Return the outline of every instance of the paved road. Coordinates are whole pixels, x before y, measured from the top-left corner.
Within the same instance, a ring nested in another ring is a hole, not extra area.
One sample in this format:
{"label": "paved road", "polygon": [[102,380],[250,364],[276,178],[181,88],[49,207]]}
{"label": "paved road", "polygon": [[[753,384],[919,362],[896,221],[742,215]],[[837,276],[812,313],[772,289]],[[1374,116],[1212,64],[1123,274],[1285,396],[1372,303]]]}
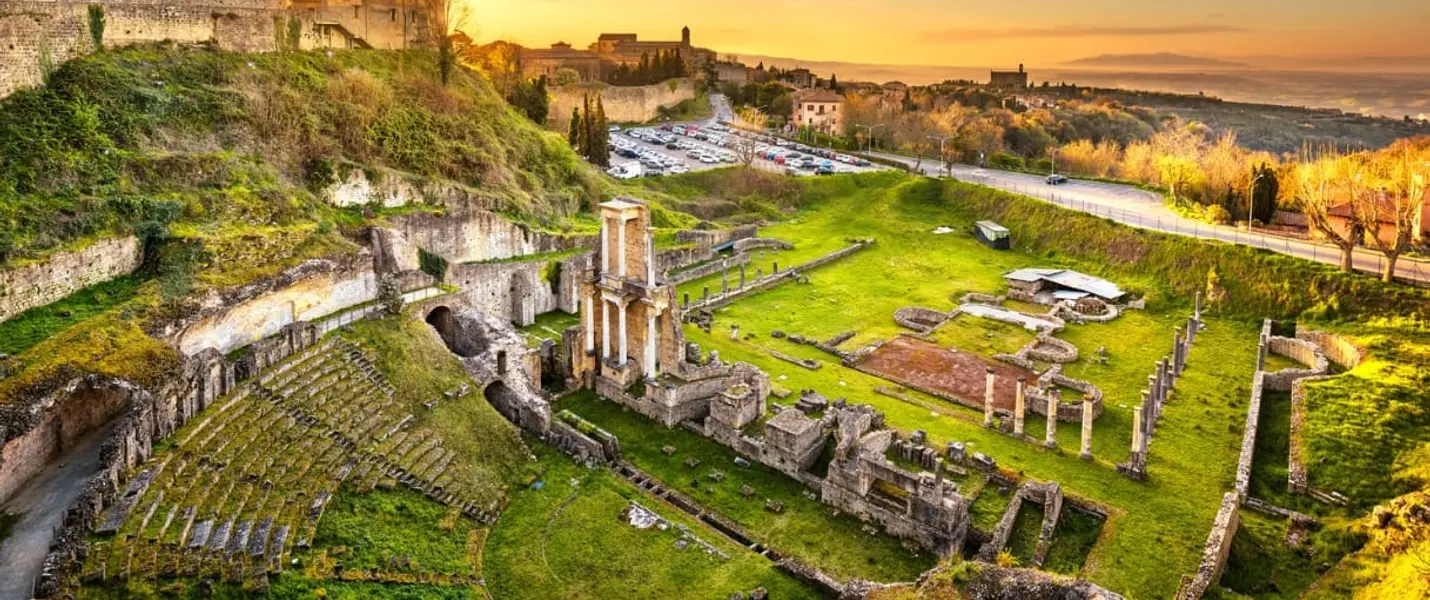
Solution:
{"label": "paved road", "polygon": [[31,598],[32,585],[48,552],[54,529],[60,525],[64,513],[83,490],[89,479],[98,470],[100,447],[112,428],[106,426],[89,433],[47,466],[44,471],[25,483],[19,492],[1,507],[0,511],[20,515],[9,536],[0,545],[0,600],[26,600]]}
{"label": "paved road", "polygon": [[[1328,264],[1339,265],[1341,252],[1333,246],[1299,239],[1250,233],[1226,226],[1217,226],[1181,217],[1167,208],[1161,196],[1132,186],[1077,180],[1055,186],[1046,185],[1042,176],[980,168],[964,165],[954,165],[952,174],[957,179],[1043,199],[1069,208],[1107,217],[1131,226],[1252,246]],[[1430,263],[1401,258],[1397,265],[1396,274],[1398,278],[1430,285]],[[1359,248],[1353,257],[1356,270],[1379,275],[1384,258],[1378,252]],[[875,152],[874,156],[913,166],[916,161],[908,157]],[[924,160],[921,170],[930,175],[942,175],[942,166]]]}

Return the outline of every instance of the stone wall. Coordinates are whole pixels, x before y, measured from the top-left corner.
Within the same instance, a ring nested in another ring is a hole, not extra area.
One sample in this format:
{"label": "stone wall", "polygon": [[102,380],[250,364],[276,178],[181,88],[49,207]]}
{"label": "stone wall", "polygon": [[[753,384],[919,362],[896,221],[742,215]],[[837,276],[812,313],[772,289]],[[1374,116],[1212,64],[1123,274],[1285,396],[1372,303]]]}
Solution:
{"label": "stone wall", "polygon": [[150,0],[106,0],[95,2],[0,0],[0,91],[2,97],[20,88],[41,84],[43,63],[57,65],[94,49],[89,27],[89,5],[96,4],[104,7],[105,26],[103,43],[108,47],[169,40],[184,43],[215,41],[222,49],[242,51],[269,51],[276,47],[275,27],[286,3],[276,0],[216,0],[161,2]]}
{"label": "stone wall", "polygon": [[614,123],[643,123],[655,119],[659,114],[659,109],[673,106],[684,100],[694,99],[697,95],[694,81],[687,79],[680,79],[644,86],[612,86],[604,84],[584,84],[551,89],[550,113],[553,127],[564,132],[574,107],[582,106],[585,97],[590,96],[593,104],[599,95],[608,121]]}
{"label": "stone wall", "polygon": [[393,255],[415,262],[418,248],[445,258],[451,264],[497,260],[543,253],[565,251],[583,247],[593,247],[597,239],[593,236],[571,236],[533,230],[528,226],[513,222],[495,213],[479,209],[458,209],[445,214],[422,213],[392,217],[392,230],[402,235],[394,241]]}
{"label": "stone wall", "polygon": [[449,267],[447,282],[461,288],[461,294],[470,306],[491,315],[507,319],[522,327],[532,324],[538,315],[557,310],[571,314],[578,313],[580,281],[592,255],[587,253],[561,259],[474,263],[453,265]]}
{"label": "stone wall", "polygon": [[311,321],[355,305],[376,300],[377,280],[371,253],[364,251],[349,258],[309,260],[272,281],[257,283],[221,293],[212,291],[203,302],[206,314],[184,327],[177,337],[177,347],[187,356],[208,348],[226,353],[276,334],[286,326],[302,321]]}
{"label": "stone wall", "polygon": [[1221,506],[1216,516],[1212,530],[1204,546],[1203,556],[1197,572],[1190,576],[1184,575],[1176,596],[1176,600],[1197,600],[1203,595],[1208,587],[1218,581],[1225,566],[1239,522],[1239,507],[1243,496],[1235,492],[1227,492],[1224,496]]}
{"label": "stone wall", "polygon": [[1297,381],[1310,377],[1323,376],[1330,372],[1329,360],[1315,343],[1301,339],[1273,336],[1268,339],[1267,352],[1287,357],[1309,367],[1304,369],[1288,368],[1273,372],[1268,372],[1263,375],[1265,389],[1276,391],[1289,391]]}
{"label": "stone wall", "polygon": [[1295,337],[1315,344],[1329,360],[1344,369],[1349,370],[1358,366],[1363,359],[1365,354],[1363,350],[1350,340],[1341,336],[1323,331],[1309,330],[1297,332]]}
{"label": "stone wall", "polygon": [[0,322],[8,319],[30,308],[49,304],[82,289],[132,272],[142,264],[142,247],[137,237],[127,237],[103,239],[81,250],[56,253],[37,264],[0,271]]}

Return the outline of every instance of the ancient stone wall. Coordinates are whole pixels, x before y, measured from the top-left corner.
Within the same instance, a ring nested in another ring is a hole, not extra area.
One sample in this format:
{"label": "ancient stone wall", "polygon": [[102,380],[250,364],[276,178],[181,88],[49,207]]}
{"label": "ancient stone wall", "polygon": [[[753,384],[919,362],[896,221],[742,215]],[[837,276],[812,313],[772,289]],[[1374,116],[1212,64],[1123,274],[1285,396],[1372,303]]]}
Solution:
{"label": "ancient stone wall", "polygon": [[420,213],[392,217],[393,230],[402,234],[392,252],[398,256],[408,257],[415,262],[418,248],[445,258],[451,264],[497,260],[543,253],[564,251],[585,247],[593,247],[597,241],[594,236],[570,236],[533,230],[528,226],[511,221],[497,214],[483,209],[453,211],[447,214]]}
{"label": "ancient stone wall", "polygon": [[1330,372],[1329,360],[1315,343],[1301,339],[1273,336],[1268,339],[1267,352],[1287,357],[1309,367],[1304,369],[1289,368],[1263,374],[1265,389],[1275,391],[1289,391],[1298,380],[1324,375]]}
{"label": "ancient stone wall", "polygon": [[142,264],[142,248],[137,237],[127,236],[101,240],[81,250],[56,253],[37,264],[0,271],[0,322],[8,319],[30,308],[42,306],[61,299],[79,290],[132,272]]}
{"label": "ancient stone wall", "polygon": [[469,305],[491,315],[501,317],[523,326],[533,324],[537,315],[558,310],[571,314],[578,313],[580,276],[589,263],[591,254],[583,254],[562,259],[475,263],[450,265],[447,279],[448,283],[458,286]]}
{"label": "ancient stone wall", "polygon": [[1358,366],[1363,359],[1365,354],[1363,350],[1350,340],[1341,336],[1323,331],[1309,330],[1305,331],[1297,331],[1296,338],[1316,344],[1330,361],[1344,369],[1349,370]]}
{"label": "ancient stone wall", "polygon": [[1203,595],[1208,587],[1218,581],[1225,566],[1239,522],[1239,508],[1243,496],[1235,492],[1227,492],[1224,496],[1221,506],[1216,516],[1212,530],[1204,546],[1203,556],[1197,572],[1191,576],[1183,575],[1181,585],[1176,596],[1177,600],[1197,600]]}
{"label": "ancient stone wall", "polygon": [[224,354],[278,333],[283,327],[302,321],[311,321],[355,305],[376,300],[377,280],[371,253],[365,251],[343,260],[310,260],[272,281],[257,283],[227,292],[211,292],[211,298],[205,299],[206,314],[184,328],[177,336],[177,345],[184,354],[191,355],[210,347]]}
{"label": "ancient stone wall", "polygon": [[222,49],[242,51],[267,51],[276,48],[276,28],[285,3],[278,0],[215,0],[164,2],[149,0],[107,0],[96,2],[0,0],[0,91],[0,96],[8,95],[17,89],[41,84],[44,70],[94,50],[89,21],[89,8],[92,4],[104,7],[104,46],[111,47],[168,40],[184,43],[215,41]]}
{"label": "ancient stone wall", "polygon": [[[728,269],[728,285],[732,290],[740,284],[740,267],[749,265],[752,257],[748,254],[738,254],[729,258],[714,258],[703,264],[667,275],[666,281],[673,285],[678,285],[718,273]],[[746,268],[746,283],[753,281],[755,275],[754,271]]]}
{"label": "ancient stone wall", "polygon": [[697,95],[694,81],[687,79],[680,79],[644,86],[613,86],[597,83],[551,88],[550,113],[553,127],[564,132],[574,108],[583,105],[585,97],[590,96],[593,105],[599,95],[608,121],[612,123],[643,123],[655,119],[659,114],[659,109],[673,106],[684,100],[694,99]]}

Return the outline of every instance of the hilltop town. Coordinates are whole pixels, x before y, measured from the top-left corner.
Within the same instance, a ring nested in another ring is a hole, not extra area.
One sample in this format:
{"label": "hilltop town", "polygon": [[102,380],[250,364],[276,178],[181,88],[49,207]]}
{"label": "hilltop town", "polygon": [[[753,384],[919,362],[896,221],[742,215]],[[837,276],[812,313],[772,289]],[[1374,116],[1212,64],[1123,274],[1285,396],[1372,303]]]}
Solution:
{"label": "hilltop town", "polygon": [[1420,598],[1430,589],[1430,397],[1430,141],[1419,122],[1047,81],[1027,64],[989,71],[987,81],[873,82],[741,60],[705,46],[689,26],[664,42],[624,32],[530,48],[460,32],[447,4],[289,2],[67,3],[0,0],[0,455],[0,598],[839,598],[843,599]]}

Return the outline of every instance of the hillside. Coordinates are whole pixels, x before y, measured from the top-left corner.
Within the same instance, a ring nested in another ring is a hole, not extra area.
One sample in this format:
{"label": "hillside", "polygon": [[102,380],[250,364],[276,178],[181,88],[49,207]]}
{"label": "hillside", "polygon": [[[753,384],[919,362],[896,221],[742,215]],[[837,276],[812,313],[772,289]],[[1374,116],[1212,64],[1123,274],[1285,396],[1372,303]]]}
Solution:
{"label": "hillside", "polygon": [[1177,69],[1236,68],[1248,66],[1242,63],[1212,58],[1163,52],[1148,54],[1106,54],[1069,61],[1063,64],[1070,67],[1101,68],[1142,68]]}
{"label": "hillside", "polygon": [[435,56],[421,51],[239,54],[192,47],[148,46],[101,53],[68,62],[53,72],[46,87],[16,92],[0,104],[0,263],[32,258],[90,237],[127,232],[141,223],[182,223],[181,237],[202,237],[213,247],[245,229],[279,228],[301,242],[303,226],[340,218],[319,204],[319,193],[345,174],[345,165],[369,170],[387,168],[415,181],[445,181],[471,189],[489,209],[549,224],[569,217],[601,195],[603,183],[560,139],[513,113],[482,77],[462,70],[447,87],[437,81]]}

